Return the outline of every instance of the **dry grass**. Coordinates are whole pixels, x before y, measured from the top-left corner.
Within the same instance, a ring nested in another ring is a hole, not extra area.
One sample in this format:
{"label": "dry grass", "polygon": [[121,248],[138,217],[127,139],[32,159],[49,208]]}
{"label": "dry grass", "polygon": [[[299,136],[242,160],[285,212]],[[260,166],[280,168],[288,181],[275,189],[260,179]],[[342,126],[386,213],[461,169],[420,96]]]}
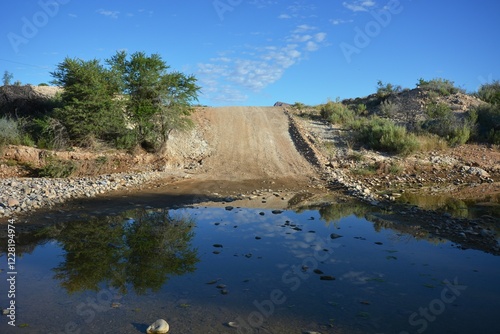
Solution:
{"label": "dry grass", "polygon": [[417,136],[417,139],[419,143],[420,147],[420,151],[424,152],[444,150],[448,148],[448,144],[446,140],[436,135],[427,134],[425,135],[421,135]]}

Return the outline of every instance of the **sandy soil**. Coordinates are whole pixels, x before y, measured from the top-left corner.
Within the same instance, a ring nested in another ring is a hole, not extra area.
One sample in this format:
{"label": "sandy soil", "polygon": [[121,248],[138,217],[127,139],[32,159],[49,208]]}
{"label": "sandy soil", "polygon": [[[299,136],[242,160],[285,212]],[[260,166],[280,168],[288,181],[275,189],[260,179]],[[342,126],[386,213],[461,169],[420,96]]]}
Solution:
{"label": "sandy soil", "polygon": [[289,125],[288,120],[281,107],[226,107],[224,108],[206,108],[197,117],[203,120],[206,125],[204,136],[214,151],[210,157],[203,161],[203,167],[198,176],[204,179],[217,180],[250,180],[288,178],[307,180],[317,174],[305,159],[296,149],[289,133]]}

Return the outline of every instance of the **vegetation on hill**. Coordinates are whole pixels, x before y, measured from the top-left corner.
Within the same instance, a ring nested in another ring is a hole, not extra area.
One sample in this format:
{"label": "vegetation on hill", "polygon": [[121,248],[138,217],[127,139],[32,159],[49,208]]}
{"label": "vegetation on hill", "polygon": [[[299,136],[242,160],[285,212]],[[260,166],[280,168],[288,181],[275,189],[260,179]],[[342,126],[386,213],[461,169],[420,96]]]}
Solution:
{"label": "vegetation on hill", "polygon": [[[357,145],[394,154],[406,155],[416,151],[442,148],[444,142],[451,146],[456,146],[471,141],[500,144],[500,85],[498,81],[481,86],[476,94],[467,95],[463,89],[455,86],[453,82],[442,78],[436,78],[431,80],[420,79],[413,90],[389,83],[377,82],[376,93],[364,98],[331,101],[315,107],[316,112],[323,119],[332,123],[341,125],[346,129],[350,129],[352,137]],[[305,108],[301,104],[301,115]]]}

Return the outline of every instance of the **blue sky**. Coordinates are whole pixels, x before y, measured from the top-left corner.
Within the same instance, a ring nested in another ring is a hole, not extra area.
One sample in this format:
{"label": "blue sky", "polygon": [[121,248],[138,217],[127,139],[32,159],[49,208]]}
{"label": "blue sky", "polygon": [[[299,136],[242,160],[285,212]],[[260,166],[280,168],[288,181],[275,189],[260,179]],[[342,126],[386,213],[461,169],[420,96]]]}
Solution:
{"label": "blue sky", "polygon": [[24,0],[4,2],[0,17],[0,74],[6,70],[14,74],[14,80],[34,84],[52,81],[50,74],[66,56],[86,59],[108,59],[117,51],[159,53],[172,69],[195,75],[202,89],[199,102],[210,106],[231,105],[271,105],[278,101],[293,103],[298,101],[312,105],[323,103],[329,99],[365,96],[374,92],[378,80],[413,89],[419,78],[430,79],[439,77],[451,80],[468,91],[474,91],[483,83],[500,79],[500,19],[500,1],[496,0],[314,0],[307,1],[247,0],[142,0],[84,0]]}

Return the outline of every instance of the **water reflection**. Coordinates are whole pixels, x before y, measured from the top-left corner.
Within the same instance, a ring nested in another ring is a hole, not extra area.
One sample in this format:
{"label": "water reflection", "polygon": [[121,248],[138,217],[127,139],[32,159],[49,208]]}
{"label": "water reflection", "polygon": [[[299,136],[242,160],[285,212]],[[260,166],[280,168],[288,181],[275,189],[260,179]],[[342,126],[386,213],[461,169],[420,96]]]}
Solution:
{"label": "water reflection", "polygon": [[[41,333],[63,332],[66,323],[76,323],[81,333],[142,333],[156,318],[165,318],[176,333],[227,333],[234,330],[227,327],[227,322],[241,319],[252,329],[245,332],[288,333],[302,332],[333,333],[388,333],[415,332],[421,329],[410,319],[421,320],[411,315],[425,307],[436,306],[444,290],[443,281],[457,282],[467,287],[453,305],[447,305],[429,326],[429,333],[487,333],[498,327],[495,321],[500,290],[495,282],[499,276],[499,258],[482,252],[459,250],[441,239],[433,239],[431,233],[398,221],[385,220],[386,215],[377,215],[376,208],[355,202],[322,204],[293,210],[233,208],[185,208],[171,211],[151,209],[125,212],[118,216],[82,219],[47,227],[27,238],[32,243],[22,246],[33,251],[20,258],[19,294],[16,301],[22,310],[23,321]],[[99,299],[104,292],[120,289],[122,294]],[[0,324],[0,333],[11,333],[5,322]],[[55,314],[60,320],[55,321],[46,314]],[[278,299],[272,297],[276,291],[283,293]],[[43,304],[32,302],[41,299]]]}
{"label": "water reflection", "polygon": [[404,193],[398,200],[399,202],[412,204],[428,210],[435,210],[448,213],[455,217],[472,219],[477,218],[483,215],[490,215],[494,217],[500,217],[500,194],[492,195],[484,198],[464,200],[444,195],[431,195],[423,193]]}
{"label": "water reflection", "polygon": [[87,290],[97,291],[102,283],[119,290],[126,294],[130,286],[138,294],[143,294],[149,291],[158,291],[172,276],[181,275],[194,271],[199,260],[196,249],[191,245],[194,234],[193,229],[195,225],[192,219],[187,217],[173,217],[168,210],[141,211],[126,212],[119,216],[90,219],[84,222],[76,222],[48,227],[41,234],[56,240],[65,252],[65,258],[54,270],[54,278],[60,281],[60,285],[70,293]]}

